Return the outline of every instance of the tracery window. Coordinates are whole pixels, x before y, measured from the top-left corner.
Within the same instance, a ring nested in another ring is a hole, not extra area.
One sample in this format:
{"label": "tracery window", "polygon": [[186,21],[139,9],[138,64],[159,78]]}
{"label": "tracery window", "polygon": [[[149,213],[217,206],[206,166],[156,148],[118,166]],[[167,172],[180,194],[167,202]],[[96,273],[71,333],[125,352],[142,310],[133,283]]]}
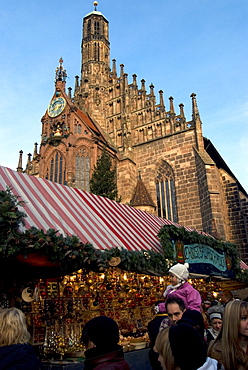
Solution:
{"label": "tracery window", "polygon": [[45,177],[51,181],[62,184],[64,184],[65,175],[64,164],[64,159],[62,155],[59,151],[55,151],[53,154],[52,158],[50,160],[50,165],[46,175],[47,176]]}
{"label": "tracery window", "polygon": [[97,35],[101,34],[100,33],[100,23],[97,21],[95,21],[94,24],[94,33]]}
{"label": "tracery window", "polygon": [[90,154],[88,149],[84,147],[82,147],[77,150],[76,157],[75,181],[75,187],[87,191],[89,191],[90,171]]}
{"label": "tracery window", "polygon": [[172,221],[177,222],[177,213],[176,198],[175,187],[174,176],[173,171],[171,167],[167,162],[163,160],[160,166],[157,171],[156,184],[157,201],[158,211],[158,216],[168,219]]}

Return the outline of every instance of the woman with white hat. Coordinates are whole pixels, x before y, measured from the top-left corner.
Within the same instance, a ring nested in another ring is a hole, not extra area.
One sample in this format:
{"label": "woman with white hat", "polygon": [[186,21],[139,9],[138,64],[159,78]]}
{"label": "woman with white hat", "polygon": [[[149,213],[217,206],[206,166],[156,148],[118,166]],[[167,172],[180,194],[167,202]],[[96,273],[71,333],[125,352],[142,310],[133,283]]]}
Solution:
{"label": "woman with white hat", "polygon": [[201,306],[202,300],[199,292],[195,289],[194,289],[192,285],[188,283],[189,274],[188,267],[189,267],[188,263],[183,264],[179,263],[169,268],[170,285],[166,289],[163,295],[166,299],[169,297],[176,297],[180,298],[184,301],[186,309],[195,310],[201,312]]}
{"label": "woman with white hat", "polygon": [[209,343],[217,337],[221,329],[222,323],[222,316],[221,312],[214,312],[209,315],[210,320],[211,328],[207,329],[207,342]]}

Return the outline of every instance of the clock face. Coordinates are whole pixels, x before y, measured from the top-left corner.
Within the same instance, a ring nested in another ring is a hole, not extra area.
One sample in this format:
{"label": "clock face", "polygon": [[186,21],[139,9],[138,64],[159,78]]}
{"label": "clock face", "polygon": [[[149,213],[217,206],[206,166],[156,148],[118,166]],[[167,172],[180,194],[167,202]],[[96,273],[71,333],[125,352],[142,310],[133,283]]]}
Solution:
{"label": "clock face", "polygon": [[63,109],[64,110],[66,103],[65,99],[62,97],[58,97],[54,99],[50,102],[50,103],[48,107],[48,115],[51,117],[55,117],[62,113]]}

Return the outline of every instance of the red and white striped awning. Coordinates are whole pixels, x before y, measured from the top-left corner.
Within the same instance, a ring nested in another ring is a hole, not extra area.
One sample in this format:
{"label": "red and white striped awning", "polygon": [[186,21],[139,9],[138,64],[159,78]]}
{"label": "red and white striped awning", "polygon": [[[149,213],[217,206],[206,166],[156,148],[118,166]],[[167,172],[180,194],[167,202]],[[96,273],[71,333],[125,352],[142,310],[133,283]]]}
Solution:
{"label": "red and white striped awning", "polygon": [[241,269],[243,270],[247,270],[248,269],[248,265],[244,262],[241,260],[240,265]]}
{"label": "red and white striped awning", "polygon": [[109,249],[113,247],[123,247],[129,250],[153,250],[157,252],[162,252],[162,251],[157,235],[161,227],[166,224],[173,224],[172,222],[152,215],[146,212],[138,210],[132,207],[112,201],[106,198],[89,193],[79,189],[69,187],[52,182],[42,178],[31,176],[0,166],[0,190],[5,190],[8,185],[12,190],[13,194],[20,196],[19,200],[26,202],[24,210],[27,215],[23,229],[28,229],[33,226],[46,231],[50,228],[57,230],[62,234],[77,235],[83,243],[90,242],[95,248],[102,249]]}

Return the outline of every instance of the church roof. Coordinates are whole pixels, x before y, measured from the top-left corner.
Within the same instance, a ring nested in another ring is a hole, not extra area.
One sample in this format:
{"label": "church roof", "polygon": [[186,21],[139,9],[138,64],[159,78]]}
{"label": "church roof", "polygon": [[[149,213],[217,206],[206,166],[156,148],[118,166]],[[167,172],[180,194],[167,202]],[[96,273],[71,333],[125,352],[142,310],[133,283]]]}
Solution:
{"label": "church roof", "polygon": [[107,18],[100,12],[96,10],[95,10],[91,12],[86,15],[85,15],[84,19],[85,18],[92,15],[98,15],[103,17],[108,22]]}
{"label": "church roof", "polygon": [[240,191],[245,195],[247,196],[248,195],[246,191],[240,183],[229,167],[224,160],[213,144],[209,139],[204,137],[204,146],[206,151],[218,168],[221,168],[225,170],[230,176],[234,178]]}
{"label": "church roof", "polygon": [[112,150],[117,151],[115,146],[113,142],[109,136],[103,129],[97,122],[92,120],[90,116],[86,114],[82,111],[79,109],[77,109],[76,112],[77,115],[81,118],[88,128],[92,131],[104,142],[108,144],[108,146],[112,148]]}
{"label": "church roof", "polygon": [[132,198],[130,204],[132,206],[149,206],[156,207],[153,201],[142,180],[140,176],[139,176],[135,190]]}
{"label": "church roof", "polygon": [[87,115],[82,111],[79,109],[77,109],[76,112],[78,115],[84,122],[88,127],[90,129],[96,133],[97,135],[101,136],[101,132],[100,131],[93,122],[88,115]]}

